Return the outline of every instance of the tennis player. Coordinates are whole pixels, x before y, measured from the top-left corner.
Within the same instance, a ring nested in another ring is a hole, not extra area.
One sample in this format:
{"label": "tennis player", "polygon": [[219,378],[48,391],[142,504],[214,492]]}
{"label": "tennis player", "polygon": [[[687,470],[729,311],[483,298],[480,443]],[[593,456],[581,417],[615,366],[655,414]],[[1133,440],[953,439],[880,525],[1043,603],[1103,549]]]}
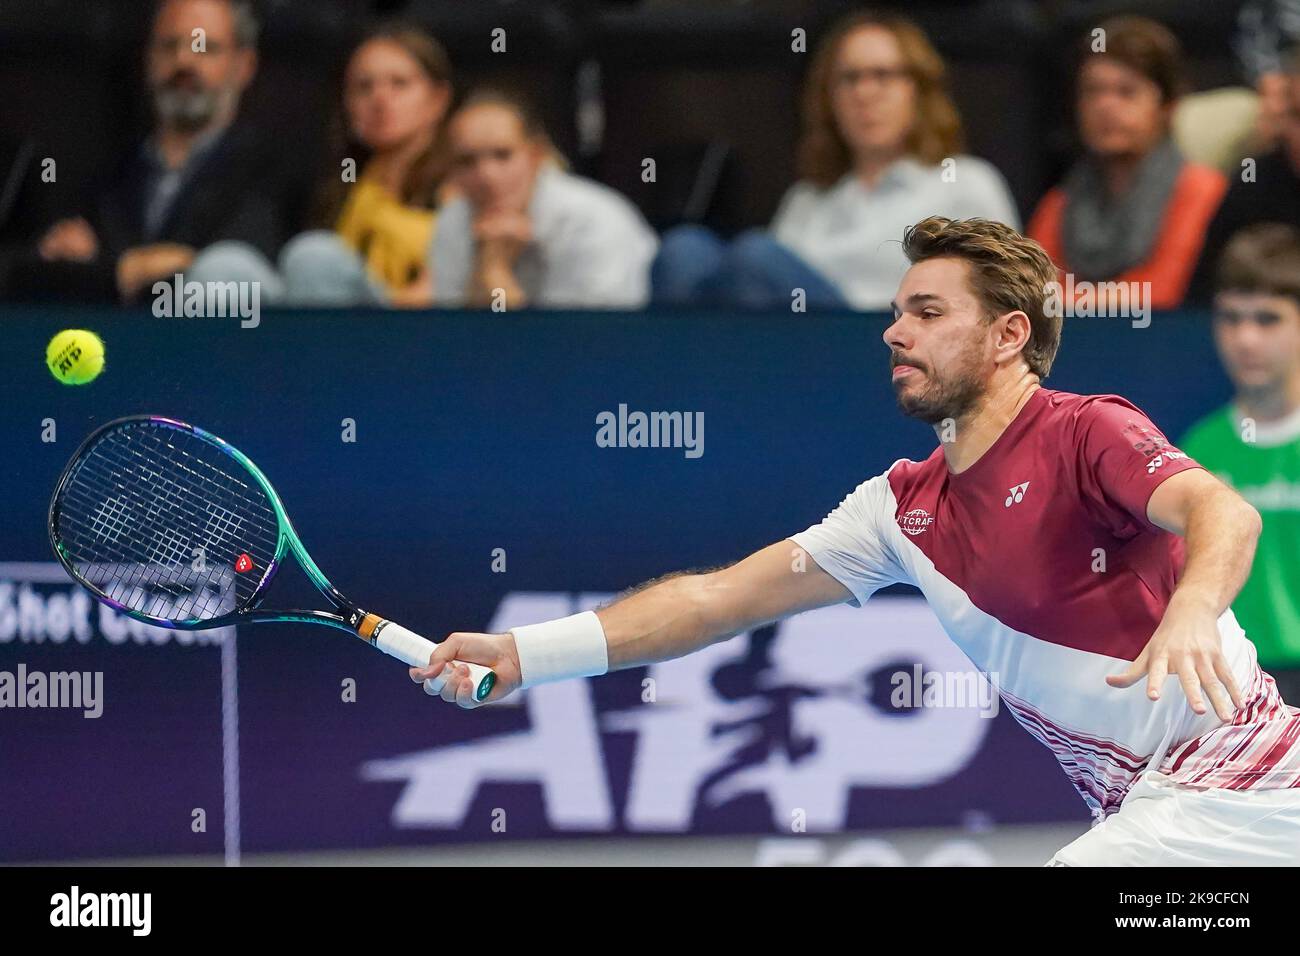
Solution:
{"label": "tennis player", "polygon": [[[1286,707],[1228,606],[1248,576],[1261,523],[1255,508],[1181,452],[1134,406],[1116,395],[1081,396],[1042,387],[1058,349],[1062,323],[1044,294],[1058,274],[1040,245],[995,222],[930,217],[907,230],[902,244],[909,261],[885,336],[900,409],[933,425],[941,445],[923,462],[902,460],[856,487],[823,521],[719,571],[672,575],[598,610],[497,634],[452,633],[413,679],[436,678],[453,657],[494,668],[500,678],[489,702],[519,687],[633,667],[680,656],[784,616],[843,601],[859,605],[881,587],[901,581],[920,588],[950,637],[995,686],[1018,721],[1052,751],[1094,814],[1094,827],[1055,855],[1048,865],[1295,864],[1300,854],[1300,711]],[[462,667],[440,682],[442,699],[474,707]]]}

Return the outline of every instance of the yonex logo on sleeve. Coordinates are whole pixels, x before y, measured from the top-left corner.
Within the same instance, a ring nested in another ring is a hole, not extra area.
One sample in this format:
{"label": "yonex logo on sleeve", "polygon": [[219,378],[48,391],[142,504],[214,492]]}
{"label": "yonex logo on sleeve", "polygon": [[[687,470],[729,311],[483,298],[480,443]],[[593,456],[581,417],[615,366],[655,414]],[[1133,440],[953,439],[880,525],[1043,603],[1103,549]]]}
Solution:
{"label": "yonex logo on sleeve", "polygon": [[1187,458],[1186,454],[1171,449],[1167,449],[1147,462],[1147,471],[1151,475],[1167,461]]}

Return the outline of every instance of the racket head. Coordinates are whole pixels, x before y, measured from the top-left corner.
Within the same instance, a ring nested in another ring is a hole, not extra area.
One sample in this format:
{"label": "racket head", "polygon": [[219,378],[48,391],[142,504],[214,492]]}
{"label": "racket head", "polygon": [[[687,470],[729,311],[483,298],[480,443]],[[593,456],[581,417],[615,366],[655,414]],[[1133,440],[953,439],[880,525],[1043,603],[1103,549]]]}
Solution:
{"label": "racket head", "polygon": [[156,415],[138,415],[107,422],[85,439],[61,474],[49,506],[49,533],[54,552],[71,577],[104,603],[138,620],[168,628],[203,629],[233,623],[256,608],[289,547],[302,551],[277,493],[251,460],[219,437],[186,423]]}

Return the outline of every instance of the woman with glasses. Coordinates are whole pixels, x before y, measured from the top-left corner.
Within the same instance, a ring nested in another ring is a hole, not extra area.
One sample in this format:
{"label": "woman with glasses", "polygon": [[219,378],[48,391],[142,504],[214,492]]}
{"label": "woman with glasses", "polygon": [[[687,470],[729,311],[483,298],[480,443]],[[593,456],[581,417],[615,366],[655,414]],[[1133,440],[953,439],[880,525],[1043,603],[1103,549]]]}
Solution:
{"label": "woman with glasses", "polygon": [[819,45],[806,82],[802,137],[797,151],[800,180],[787,191],[769,230],[755,230],[726,243],[701,226],[684,226],[668,231],[651,275],[655,301],[669,305],[715,304],[759,308],[818,308],[887,309],[907,264],[897,240],[905,227],[930,215],[991,219],[1018,227],[1016,208],[1002,175],[988,162],[963,153],[961,120],[947,91],[944,62],[918,27],[901,17],[859,13],[840,21]]}

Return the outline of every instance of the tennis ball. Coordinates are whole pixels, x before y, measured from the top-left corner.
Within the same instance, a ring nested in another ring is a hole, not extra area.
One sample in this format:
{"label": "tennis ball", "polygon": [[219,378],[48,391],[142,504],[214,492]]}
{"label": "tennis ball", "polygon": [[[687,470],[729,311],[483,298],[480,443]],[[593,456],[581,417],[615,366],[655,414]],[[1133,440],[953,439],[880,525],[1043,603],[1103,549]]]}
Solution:
{"label": "tennis ball", "polygon": [[103,370],[105,354],[102,340],[94,332],[78,329],[62,330],[50,340],[46,352],[46,363],[52,375],[61,382],[68,385],[81,385],[91,383]]}

